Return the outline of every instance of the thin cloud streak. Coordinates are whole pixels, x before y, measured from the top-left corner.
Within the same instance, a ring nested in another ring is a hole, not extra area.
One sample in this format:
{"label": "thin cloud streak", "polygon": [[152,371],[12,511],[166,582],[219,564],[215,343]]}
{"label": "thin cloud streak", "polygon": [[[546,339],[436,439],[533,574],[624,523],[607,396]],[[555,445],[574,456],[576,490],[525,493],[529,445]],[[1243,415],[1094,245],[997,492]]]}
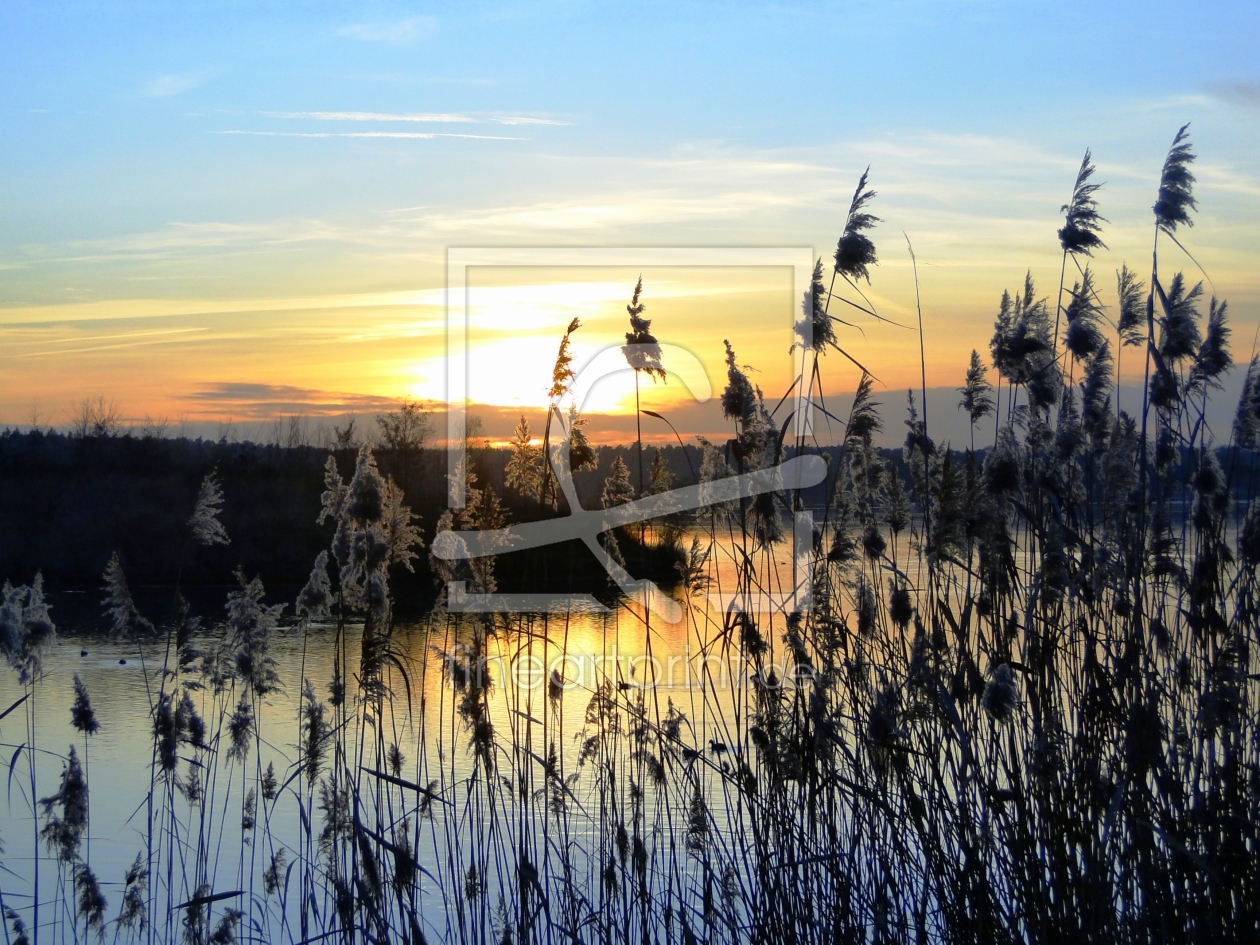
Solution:
{"label": "thin cloud streak", "polygon": [[461,123],[479,123],[483,120],[509,126],[571,126],[572,122],[557,119],[531,116],[494,116],[483,119],[460,113],[400,113],[365,111],[267,111],[259,113],[266,117],[290,120],[333,121],[340,122]]}
{"label": "thin cloud streak", "polygon": [[[14,357],[19,359],[60,358],[73,354],[91,353],[107,351],[119,351],[147,347],[180,345],[189,342],[195,343],[198,339],[193,338],[164,336],[148,338],[140,340],[116,342],[105,344],[97,344],[83,343],[79,347],[65,348],[58,348],[54,350],[34,351],[18,353]],[[191,332],[207,331],[207,328],[194,328],[185,330]]]}
{"label": "thin cloud streak", "polygon": [[340,392],[294,386],[244,382],[230,382],[206,385],[198,390],[183,395],[182,400],[201,405],[244,410],[246,416],[266,418],[280,414],[311,414],[331,416],[360,411],[381,411],[394,409],[399,402],[398,398],[346,392]]}
{"label": "thin cloud streak", "polygon": [[417,16],[394,22],[351,24],[337,30],[338,35],[369,42],[381,42],[398,46],[406,45],[433,32],[436,26],[436,19],[430,16]]}
{"label": "thin cloud streak", "polygon": [[190,90],[201,84],[209,74],[204,71],[186,74],[169,74],[160,76],[146,84],[143,90],[143,94],[148,97],[161,98],[174,96]]}
{"label": "thin cloud streak", "polygon": [[274,137],[312,138],[381,138],[414,139],[455,138],[486,140],[519,141],[528,139],[520,137],[459,133],[421,132],[288,132],[232,129],[214,132],[215,134]]}
{"label": "thin cloud streak", "polygon": [[[134,341],[210,330],[205,325],[145,331],[136,331],[113,334],[96,335],[92,340],[96,342],[117,341]],[[42,346],[53,347],[84,343],[84,339],[78,334],[67,337],[39,337],[27,339],[4,337],[16,333],[0,327],[0,338],[4,338],[5,346],[13,348],[33,348]],[[41,334],[48,335],[62,327],[62,323],[50,323],[43,327]],[[62,348],[58,347],[55,351],[37,352],[38,353],[58,353]],[[14,326],[19,329],[28,329],[32,326]]]}
{"label": "thin cloud streak", "polygon": [[572,122],[558,120],[554,119],[538,118],[522,116],[509,116],[489,119],[497,123],[510,126],[523,125],[571,126]]}
{"label": "thin cloud streak", "polygon": [[452,113],[389,113],[362,111],[270,111],[260,113],[268,117],[287,119],[305,119],[321,121],[388,122],[458,123],[476,123],[477,119],[467,115]]}
{"label": "thin cloud streak", "polygon": [[151,318],[214,316],[238,313],[277,313],[366,308],[418,308],[441,309],[445,306],[445,289],[429,289],[357,294],[332,294],[318,297],[229,299],[224,301],[131,299],[0,308],[0,333],[7,328],[29,329],[49,325],[77,325],[101,321],[126,321]]}

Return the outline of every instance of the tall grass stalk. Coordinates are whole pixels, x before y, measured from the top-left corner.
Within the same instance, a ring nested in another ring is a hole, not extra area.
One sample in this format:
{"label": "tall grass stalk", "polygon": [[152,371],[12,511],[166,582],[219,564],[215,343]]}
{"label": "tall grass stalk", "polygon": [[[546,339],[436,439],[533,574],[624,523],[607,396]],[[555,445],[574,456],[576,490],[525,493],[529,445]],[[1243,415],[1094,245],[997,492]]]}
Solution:
{"label": "tall grass stalk", "polygon": [[[726,443],[703,442],[698,483],[773,467],[795,452],[820,451],[829,473],[818,493],[784,491],[713,505],[652,535],[691,539],[678,571],[689,652],[665,652],[668,630],[633,600],[607,614],[458,614],[444,598],[418,629],[397,626],[390,583],[424,548],[412,512],[366,446],[346,468],[330,457],[319,517],[330,533],[289,620],[256,578],[240,574],[223,618],[202,623],[182,606],[169,626],[155,628],[137,613],[117,559],[107,569],[109,625],[165,650],[152,672],[147,836],[121,887],[112,929],[119,941],[208,942],[811,942],[1246,941],[1260,934],[1260,660],[1260,509],[1255,490],[1260,400],[1253,359],[1228,447],[1213,441],[1205,404],[1231,364],[1226,306],[1178,275],[1163,284],[1155,244],[1149,291],[1124,267],[1118,278],[1116,355],[1136,340],[1147,348],[1141,419],[1111,405],[1119,379],[1088,266],[1052,318],[1031,277],[1001,300],[991,348],[997,389],[974,351],[960,393],[974,433],[965,452],[929,438],[921,313],[921,391],[909,395],[908,435],[900,454],[875,448],[884,420],[864,368],[835,447],[791,437],[729,345],[721,407],[732,432]],[[36,700],[50,624],[40,584],[4,589],[0,641],[21,688],[31,809],[37,836],[70,838],[71,757],[59,798],[38,814]],[[93,876],[67,839],[53,896],[6,916],[6,933],[78,940],[99,932]],[[1180,133],[1164,167],[1156,238],[1190,219],[1189,143]],[[507,518],[499,497],[466,463],[467,507],[442,514],[439,531],[494,530]],[[820,268],[811,288],[815,335],[794,382],[823,408],[819,354],[833,328]],[[810,606],[798,606],[787,524],[813,505]],[[463,581],[471,594],[497,592],[496,559],[430,560],[438,582]],[[1067,210],[1078,250],[1099,237],[1088,151]],[[580,675],[555,658],[577,655],[579,640],[602,655],[642,654]],[[681,656],[686,688],[654,685],[651,657]],[[199,502],[195,542],[218,537],[215,501]],[[608,505],[636,496],[625,464],[603,489]],[[300,655],[295,683],[275,654],[286,633]],[[504,671],[534,656],[543,670],[535,687]],[[978,452],[973,427],[994,412],[995,442]],[[267,705],[286,698],[295,711],[278,719]],[[865,174],[849,216],[864,213]],[[558,399],[570,381],[557,358]]]}

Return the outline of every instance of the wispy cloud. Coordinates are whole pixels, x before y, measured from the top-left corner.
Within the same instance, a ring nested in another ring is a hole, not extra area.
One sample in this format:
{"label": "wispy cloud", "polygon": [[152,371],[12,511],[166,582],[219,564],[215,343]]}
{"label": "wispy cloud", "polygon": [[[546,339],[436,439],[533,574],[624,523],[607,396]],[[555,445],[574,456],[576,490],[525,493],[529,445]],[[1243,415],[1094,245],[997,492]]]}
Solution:
{"label": "wispy cloud", "polygon": [[[477,119],[466,115],[451,113],[389,113],[362,111],[292,111],[288,112],[262,112],[266,117],[326,121],[442,123],[476,123]],[[552,123],[539,120],[522,119],[518,122],[504,120],[504,124],[519,123],[524,124],[535,123],[539,124]]]}
{"label": "wispy cloud", "polygon": [[503,125],[537,125],[566,126],[573,123],[570,122],[552,119],[520,116],[495,117],[490,120]]}
{"label": "wispy cloud", "polygon": [[216,134],[279,137],[314,138],[383,138],[416,139],[453,138],[512,141],[528,140],[520,137],[456,133],[424,132],[388,132],[384,131],[364,132],[293,132],[246,130],[233,129],[215,132]]}
{"label": "wispy cloud", "polygon": [[1233,80],[1213,83],[1209,88],[1213,96],[1228,103],[1238,105],[1255,110],[1260,109],[1260,80]]}
{"label": "wispy cloud", "polygon": [[[206,273],[209,259],[241,258],[345,260],[396,286],[402,260],[429,286],[441,281],[443,245],[569,238],[595,233],[608,242],[649,243],[667,231],[676,243],[730,240],[756,220],[755,239],[792,245],[797,239],[823,247],[835,239],[835,219],[843,219],[858,175],[869,161],[879,197],[885,274],[877,286],[894,298],[902,292],[908,257],[889,241],[904,227],[911,232],[922,263],[979,273],[990,281],[1050,265],[1065,190],[1079,166],[1080,154],[1013,137],[899,133],[811,148],[755,149],[703,141],[648,158],[520,153],[533,145],[504,145],[530,168],[535,183],[528,197],[509,188],[489,187],[474,199],[428,194],[420,201],[249,221],[233,219],[173,224],[151,231],[12,249],[0,262],[24,265],[23,280],[47,279],[82,264],[107,262],[140,274],[171,271],[172,260],[194,272]],[[1149,166],[1099,161],[1110,225],[1107,238],[1115,263],[1134,258],[1145,244],[1153,175],[1168,143],[1161,139],[1151,144]],[[1228,191],[1246,199],[1205,199],[1203,207],[1217,218],[1214,228],[1245,225],[1260,185],[1247,162],[1200,162],[1196,166],[1205,198]],[[325,125],[312,130],[266,131],[262,135],[445,138],[447,132],[406,126],[391,130]],[[951,304],[972,292],[997,296],[1006,283],[965,284],[961,276],[939,277],[939,295]],[[1213,279],[1255,286],[1242,260],[1216,250]],[[453,147],[458,152],[498,150],[499,145],[473,143]],[[1256,238],[1242,233],[1234,244],[1239,258]],[[488,125],[445,125],[449,130],[510,130]],[[442,147],[398,144],[405,149]]]}
{"label": "wispy cloud", "polygon": [[490,86],[499,84],[499,80],[486,76],[419,75],[401,72],[381,72],[371,73],[345,72],[343,73],[331,73],[328,78],[364,82],[373,82],[402,85],[457,85]]}
{"label": "wispy cloud", "polygon": [[167,345],[180,345],[189,342],[191,334],[210,331],[205,325],[152,331],[141,331],[83,337],[77,335],[49,338],[6,339],[6,344],[16,349],[11,356],[19,358],[48,358],[57,359],[73,354],[112,352],[144,347]]}
{"label": "wispy cloud", "polygon": [[[113,299],[105,301],[26,306],[0,307],[0,332],[9,329],[37,329],[55,325],[75,325],[80,327],[103,321],[128,322],[157,318],[176,318],[192,316],[214,317],[239,313],[285,313],[372,308],[406,310],[408,324],[418,325],[416,310],[421,307],[440,311],[446,302],[443,289],[341,294],[285,298],[241,298],[221,300],[166,299]],[[433,330],[445,330],[439,313],[435,318]]]}
{"label": "wispy cloud", "polygon": [[259,113],[267,117],[282,119],[339,122],[410,123],[478,123],[483,121],[510,126],[569,126],[572,122],[551,118],[531,116],[496,116],[481,118],[459,113],[398,113],[367,111],[268,111]]}
{"label": "wispy cloud", "polygon": [[436,19],[428,16],[418,16],[397,21],[354,24],[346,25],[337,31],[339,35],[368,42],[382,42],[394,45],[406,45],[433,32],[436,26]]}
{"label": "wispy cloud", "polygon": [[269,417],[278,414],[297,414],[337,415],[354,412],[390,410],[397,406],[397,399],[364,394],[330,391],[294,386],[259,383],[236,382],[207,385],[186,395],[187,400],[203,404],[213,404],[220,408],[229,407],[246,416]]}
{"label": "wispy cloud", "polygon": [[1196,173],[1203,188],[1252,197],[1260,197],[1260,180],[1236,168],[1223,164],[1222,163],[1198,163]]}
{"label": "wispy cloud", "polygon": [[147,83],[143,88],[143,94],[149,97],[169,97],[181,94],[198,86],[204,82],[210,73],[204,71],[194,73],[161,75]]}

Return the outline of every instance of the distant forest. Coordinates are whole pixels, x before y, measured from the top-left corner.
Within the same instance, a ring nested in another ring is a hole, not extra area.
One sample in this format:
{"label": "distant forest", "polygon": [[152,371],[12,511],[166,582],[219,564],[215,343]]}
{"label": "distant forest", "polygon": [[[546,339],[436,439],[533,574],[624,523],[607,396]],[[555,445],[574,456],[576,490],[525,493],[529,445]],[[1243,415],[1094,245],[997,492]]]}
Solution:
{"label": "distant forest", "polygon": [[[328,455],[334,455],[343,478],[353,475],[356,451],[352,445],[334,449],[136,435],[5,431],[0,437],[0,579],[25,584],[41,571],[50,589],[95,589],[111,554],[117,552],[130,580],[135,586],[180,584],[187,587],[232,584],[236,568],[274,588],[305,583],[317,553],[329,543],[332,525],[316,525]],[[428,542],[446,505],[446,454],[435,448],[382,445],[373,450],[381,471],[401,485]],[[536,556],[501,555],[499,570],[501,590],[572,589],[603,576],[593,557],[576,546],[553,556],[551,572],[562,558],[564,577],[548,572]],[[503,481],[512,449],[483,447],[468,451],[479,483],[492,485],[512,522],[562,514],[519,495]],[[226,498],[221,518],[232,543],[190,552],[187,523],[204,477],[216,473]],[[634,446],[599,447],[596,466],[573,473],[583,507],[598,508],[602,486],[617,458],[622,458],[637,486],[638,462]],[[694,483],[703,458],[700,446],[644,446],[645,476],[659,451],[676,487]],[[436,589],[424,555],[413,573],[394,574],[394,589],[401,609],[419,611],[432,601]],[[632,560],[632,569],[669,582],[671,561]],[[910,480],[900,450],[881,449],[878,454]],[[1252,493],[1259,478],[1255,469],[1238,476],[1243,492]],[[822,486],[805,493],[808,507],[823,503]]]}
{"label": "distant forest", "polygon": [[[356,451],[351,445],[339,449],[132,435],[83,435],[6,430],[0,438],[0,579],[26,584],[40,571],[51,588],[97,588],[109,556],[116,551],[131,582],[136,585],[218,585],[231,583],[237,567],[271,585],[303,585],[319,550],[328,546],[332,525],[316,525],[328,455],[334,455],[343,478],[353,475]],[[446,504],[446,454],[438,448],[379,446],[373,451],[382,473],[401,485],[428,541]],[[221,519],[232,544],[190,551],[187,524],[204,477],[215,471],[226,498]],[[482,447],[469,450],[474,473],[500,496],[511,521],[531,520],[558,513],[520,497],[503,483],[511,449]],[[637,484],[637,458],[633,447],[600,447],[597,467],[573,473],[584,507],[598,508],[603,482],[620,456]],[[693,483],[702,459],[699,446],[659,448],[676,486]],[[394,590],[405,601],[421,605],[435,588],[425,560],[421,559],[414,574],[396,574]],[[515,570],[507,559],[498,570],[508,590]],[[659,447],[644,447],[644,468],[652,465]]]}

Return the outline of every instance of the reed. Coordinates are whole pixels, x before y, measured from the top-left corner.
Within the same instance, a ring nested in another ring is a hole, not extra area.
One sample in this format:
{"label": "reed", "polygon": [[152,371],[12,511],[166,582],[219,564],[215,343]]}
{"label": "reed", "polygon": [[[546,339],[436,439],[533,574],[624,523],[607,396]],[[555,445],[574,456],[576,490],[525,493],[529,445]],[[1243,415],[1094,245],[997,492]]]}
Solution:
{"label": "reed", "polygon": [[[40,582],[2,591],[0,645],[19,683],[24,739],[9,768],[27,776],[32,820],[49,862],[24,865],[34,898],[14,900],[10,871],[0,884],[6,942],[113,940],[157,942],[981,942],[1252,940],[1260,931],[1260,664],[1260,501],[1256,497],[1260,370],[1253,358],[1228,443],[1213,440],[1205,400],[1230,366],[1228,309],[1181,275],[1160,276],[1157,243],[1149,291],[1126,266],[1108,306],[1088,265],[1061,291],[1054,320],[1031,276],[999,302],[989,367],[974,350],[959,394],[973,431],[965,452],[934,442],[912,391],[901,454],[874,448],[883,419],[865,368],[837,448],[787,436],[788,418],[769,407],[729,343],[721,406],[733,432],[726,444],[703,443],[700,485],[814,450],[828,460],[824,502],[815,512],[808,601],[796,596],[780,565],[804,497],[789,491],[710,506],[652,540],[690,542],[678,571],[690,640],[686,689],[656,687],[643,667],[611,663],[593,680],[571,680],[554,658],[573,652],[574,614],[456,615],[440,602],[416,639],[394,621],[390,569],[412,567],[424,543],[399,489],[364,446],[347,481],[330,457],[320,517],[330,537],[292,611],[268,601],[260,580],[240,574],[221,622],[201,622],[182,602],[169,626],[155,627],[138,613],[117,557],[105,572],[110,632],[134,634],[148,665],[152,760],[142,848],[118,885],[104,886],[89,867],[88,739],[99,722],[81,683],[71,713],[84,748],[69,747],[56,791],[36,802],[41,657],[54,634]],[[1194,208],[1191,145],[1181,129],[1165,164],[1154,211],[1157,234],[1172,237]],[[835,273],[853,290],[876,260],[864,173],[837,249]],[[1103,244],[1087,151],[1059,235],[1066,261]],[[1104,330],[1113,310],[1117,349],[1144,344],[1147,362],[1141,417],[1113,407],[1117,368]],[[839,347],[819,269],[812,299],[813,338],[796,381],[821,410],[821,351]],[[468,505],[441,518],[441,531],[501,526],[504,506],[467,465]],[[630,605],[600,623],[605,653],[631,643],[650,658],[661,628]],[[266,702],[283,696],[274,648],[281,632],[302,641],[289,727],[271,729]],[[559,504],[522,423],[510,485],[543,505]],[[669,469],[654,461],[648,487],[618,458],[601,494],[606,508],[670,486]],[[217,517],[225,497],[209,478],[189,523],[190,548],[229,540]],[[435,577],[484,594],[496,590],[494,557],[456,563],[432,558]],[[545,684],[521,686],[493,668],[536,656]],[[553,407],[573,380],[566,358],[573,322],[559,349]],[[318,641],[332,641],[329,679],[311,679]],[[636,345],[647,342],[638,286],[630,310]],[[974,429],[993,413],[994,443],[977,451]]]}

